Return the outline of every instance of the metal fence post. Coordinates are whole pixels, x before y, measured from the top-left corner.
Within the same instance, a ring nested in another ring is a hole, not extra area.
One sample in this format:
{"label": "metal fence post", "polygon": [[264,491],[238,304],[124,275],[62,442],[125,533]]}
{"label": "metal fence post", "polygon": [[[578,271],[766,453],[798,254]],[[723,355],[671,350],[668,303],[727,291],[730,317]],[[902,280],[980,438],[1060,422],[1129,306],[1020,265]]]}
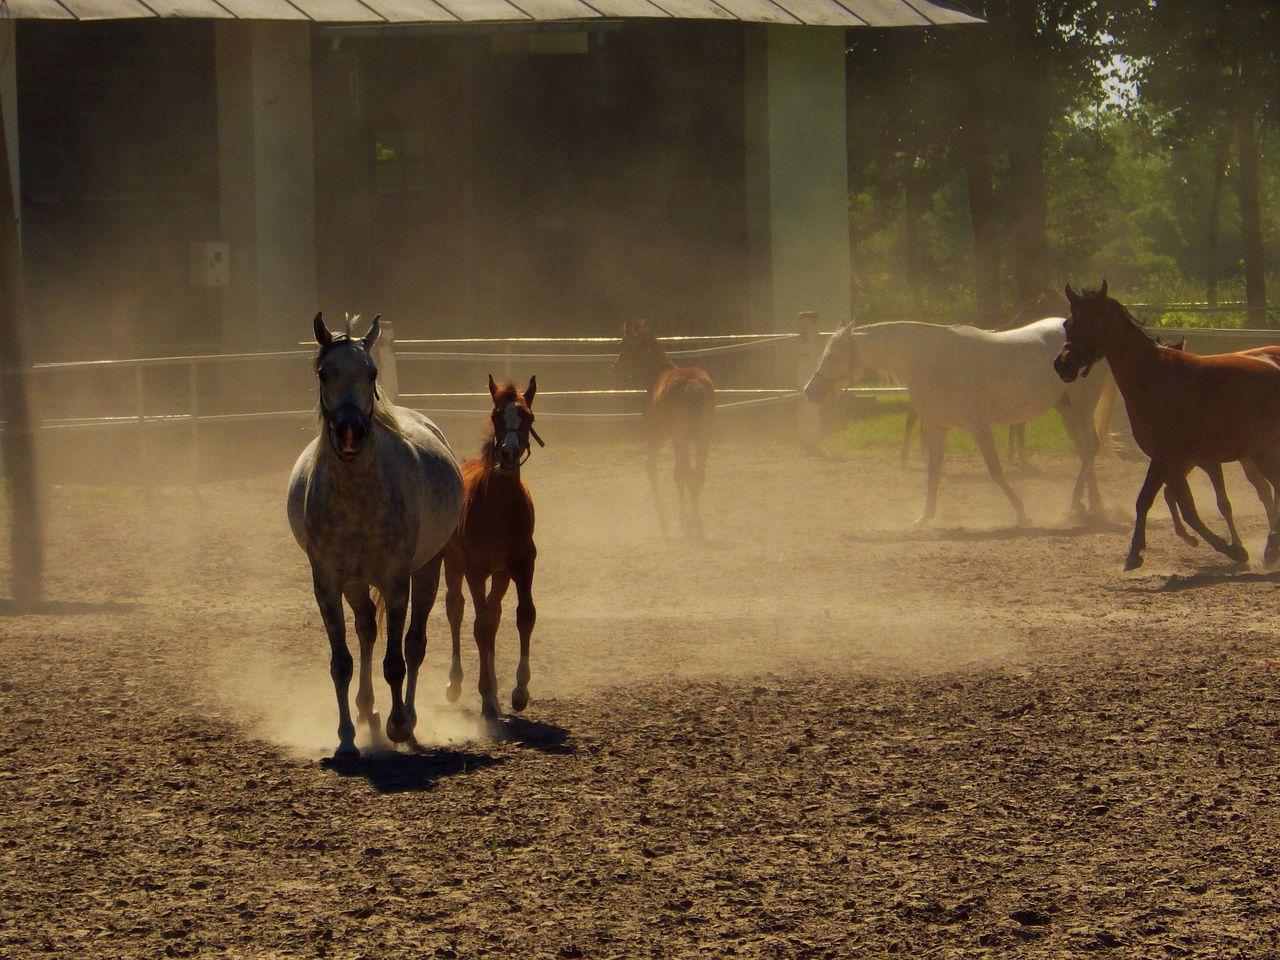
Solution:
{"label": "metal fence post", "polygon": [[[797,316],[797,336],[795,340],[795,375],[798,390],[802,390],[816,366],[818,357],[819,321],[817,311],[802,311]],[[820,409],[801,395],[797,403],[797,439],[802,449],[807,453],[818,453],[820,430]]]}

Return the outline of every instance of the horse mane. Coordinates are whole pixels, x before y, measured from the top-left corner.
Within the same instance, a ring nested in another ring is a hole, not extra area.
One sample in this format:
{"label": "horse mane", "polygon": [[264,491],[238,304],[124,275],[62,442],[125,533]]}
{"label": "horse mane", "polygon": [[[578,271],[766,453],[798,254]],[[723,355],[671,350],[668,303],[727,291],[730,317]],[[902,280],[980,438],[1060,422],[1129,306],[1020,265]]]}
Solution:
{"label": "horse mane", "polygon": [[1131,326],[1145,337],[1159,345],[1167,345],[1149,330],[1146,322],[1134,315],[1124,304],[1104,293],[1102,289],[1082,290],[1081,298],[1087,301],[1105,304],[1113,304],[1120,314]]}

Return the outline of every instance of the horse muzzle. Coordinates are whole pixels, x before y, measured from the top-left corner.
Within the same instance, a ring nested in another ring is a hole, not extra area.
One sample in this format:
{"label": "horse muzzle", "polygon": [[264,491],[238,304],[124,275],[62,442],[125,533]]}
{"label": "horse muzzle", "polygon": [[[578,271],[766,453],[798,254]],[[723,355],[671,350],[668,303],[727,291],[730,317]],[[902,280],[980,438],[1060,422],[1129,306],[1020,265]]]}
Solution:
{"label": "horse muzzle", "polygon": [[341,460],[350,461],[360,454],[367,440],[369,432],[369,418],[364,412],[354,406],[349,405],[341,407],[330,415],[327,422],[330,441],[336,454]]}
{"label": "horse muzzle", "polygon": [[1075,381],[1079,377],[1086,377],[1093,365],[1099,358],[1075,344],[1067,341],[1053,362],[1055,371],[1063,382],[1070,383]]}
{"label": "horse muzzle", "polygon": [[831,394],[835,381],[815,371],[803,389],[803,393],[806,399],[815,403],[821,403],[827,400]]}

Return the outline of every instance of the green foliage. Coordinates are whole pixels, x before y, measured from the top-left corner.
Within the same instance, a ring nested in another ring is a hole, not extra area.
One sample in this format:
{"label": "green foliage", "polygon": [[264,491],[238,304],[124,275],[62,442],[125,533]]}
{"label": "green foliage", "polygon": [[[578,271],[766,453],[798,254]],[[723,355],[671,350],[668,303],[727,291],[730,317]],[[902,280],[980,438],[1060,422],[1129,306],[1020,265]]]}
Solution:
{"label": "green foliage", "polygon": [[[1242,299],[1245,255],[1231,118],[1241,95],[1256,100],[1261,121],[1261,194],[1265,270],[1280,274],[1280,8],[1263,0],[1229,0],[1209,6],[1193,0],[1114,0],[1107,2],[1007,2],[978,3],[991,26],[955,31],[854,31],[850,55],[850,217],[855,316],[863,320],[915,318],[954,322],[975,318],[974,255],[964,150],[975,129],[991,151],[1004,316],[1012,317],[1015,304],[1013,219],[1021,200],[1006,148],[1032,112],[1049,125],[1043,166],[1051,285],[1056,291],[1067,280],[1090,287],[1106,276],[1113,290],[1136,302],[1204,302],[1211,275],[1220,301]],[[1210,241],[1215,180],[1218,184],[1216,253]],[[907,217],[913,224],[914,249],[908,250]]]}
{"label": "green foliage", "polygon": [[[869,451],[899,451],[903,440],[905,425],[905,415],[900,404],[882,404],[886,409],[873,415],[855,420],[827,436],[824,441],[824,449],[833,455],[850,456]],[[1026,435],[1028,453],[1067,453],[1074,449],[1058,415],[1051,411],[1027,423]],[[948,454],[976,456],[980,453],[970,435],[960,430],[953,430],[948,433],[946,448]],[[922,457],[918,426],[913,433],[911,453],[914,462],[919,463]],[[996,432],[997,447],[1004,455],[1006,432],[999,428]]]}

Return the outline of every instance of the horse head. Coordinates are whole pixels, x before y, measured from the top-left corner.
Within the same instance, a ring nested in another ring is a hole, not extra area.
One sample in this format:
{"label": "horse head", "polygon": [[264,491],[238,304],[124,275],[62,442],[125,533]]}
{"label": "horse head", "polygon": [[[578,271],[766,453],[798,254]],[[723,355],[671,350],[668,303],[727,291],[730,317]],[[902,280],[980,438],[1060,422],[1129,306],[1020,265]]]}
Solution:
{"label": "horse head", "polygon": [[824,350],[821,360],[803,389],[803,393],[808,400],[815,402],[824,402],[836,387],[843,388],[860,371],[857,345],[854,337],[852,323],[840,327],[829,340]]}
{"label": "horse head", "polygon": [[339,458],[345,461],[353,460],[362,451],[371,430],[374,404],[377,398],[376,380],[378,371],[371,354],[371,349],[379,334],[380,315],[374,317],[369,330],[363,338],[355,338],[350,331],[350,321],[346,333],[332,333],[326,328],[321,313],[314,317],[315,336],[319,347],[314,366],[319,386],[319,406],[330,444]]}
{"label": "horse head", "polygon": [[1099,290],[1078,293],[1067,283],[1065,293],[1070,306],[1070,313],[1064,324],[1066,341],[1054,362],[1054,368],[1063,382],[1072,382],[1079,376],[1087,376],[1093,365],[1105,357],[1110,317],[1119,305],[1107,296],[1107,283],[1104,279]]}
{"label": "horse head", "polygon": [[632,322],[624,321],[618,355],[613,365],[614,374],[621,383],[647,388],[663,370],[674,366],[661,344],[653,333],[646,318]]}
{"label": "horse head", "polygon": [[490,374],[488,384],[490,394],[494,404],[491,416],[493,436],[488,448],[490,460],[500,473],[515,474],[531,453],[530,437],[541,446],[545,445],[533,427],[534,417],[531,407],[537,389],[536,376],[532,376],[523,395],[510,380],[498,385]]}

